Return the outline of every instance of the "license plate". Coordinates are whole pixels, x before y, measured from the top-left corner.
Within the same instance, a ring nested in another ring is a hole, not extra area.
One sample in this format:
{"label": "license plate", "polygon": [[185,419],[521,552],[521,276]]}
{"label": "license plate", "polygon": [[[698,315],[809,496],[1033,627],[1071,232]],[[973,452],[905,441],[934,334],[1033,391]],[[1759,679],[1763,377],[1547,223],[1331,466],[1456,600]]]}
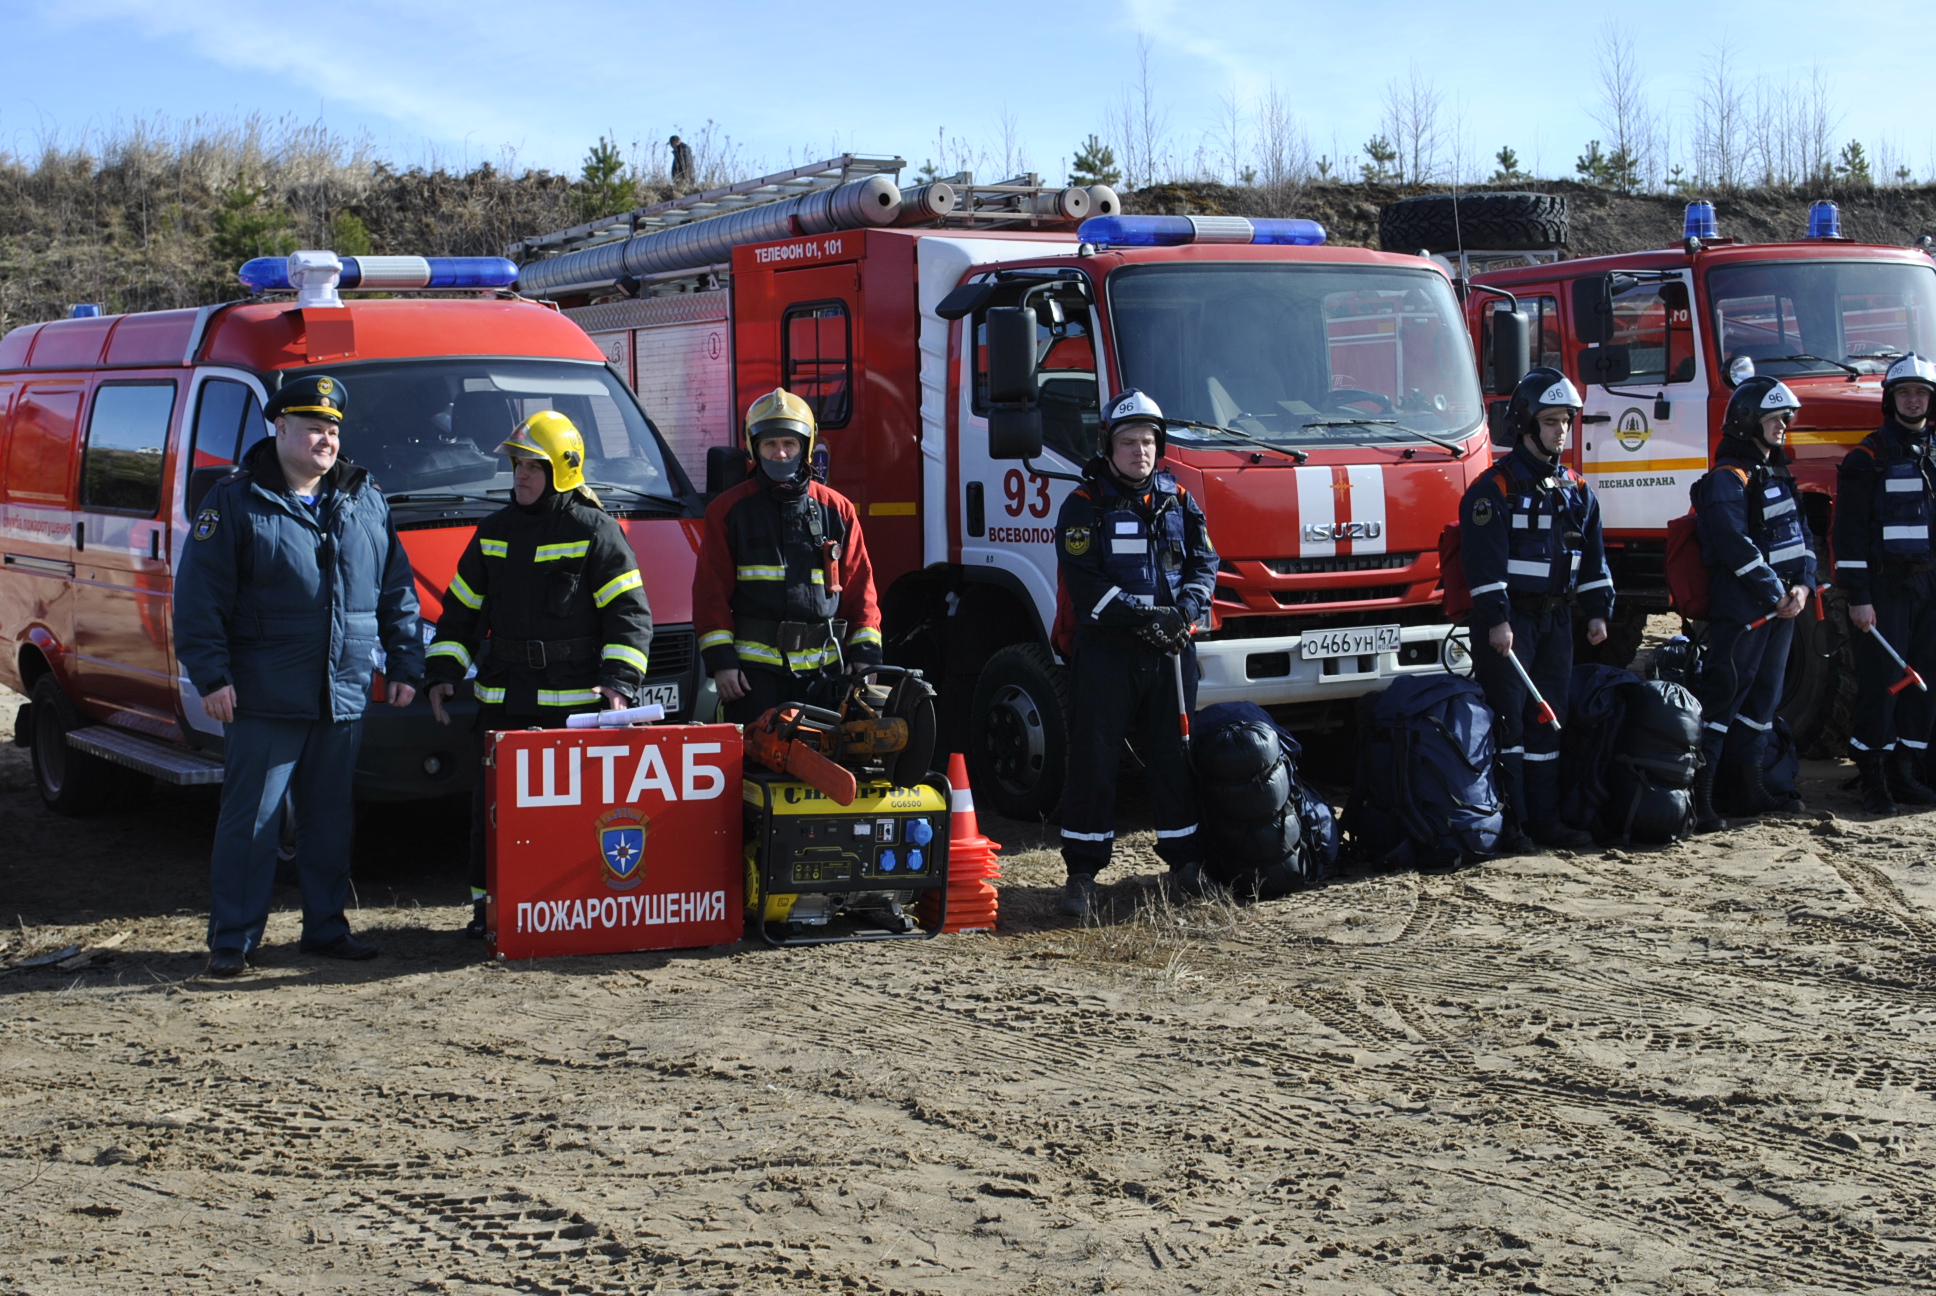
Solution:
{"label": "license plate", "polygon": [[661,705],[669,717],[678,710],[680,703],[680,684],[676,682],[669,683],[647,684],[642,689],[635,705]]}
{"label": "license plate", "polygon": [[1301,658],[1307,660],[1337,657],[1365,656],[1398,651],[1401,639],[1401,627],[1396,624],[1307,632],[1301,638]]}

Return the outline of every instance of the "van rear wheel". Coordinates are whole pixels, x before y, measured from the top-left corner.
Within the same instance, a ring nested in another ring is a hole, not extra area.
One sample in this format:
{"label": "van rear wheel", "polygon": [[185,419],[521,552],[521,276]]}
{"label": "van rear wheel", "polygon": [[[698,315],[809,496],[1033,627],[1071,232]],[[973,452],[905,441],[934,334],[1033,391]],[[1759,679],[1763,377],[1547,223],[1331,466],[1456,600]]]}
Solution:
{"label": "van rear wheel", "polygon": [[120,772],[106,761],[69,746],[66,734],[80,725],[80,718],[51,673],[37,680],[31,692],[33,733],[30,749],[37,790],[49,808],[60,814],[77,817],[98,813],[113,800],[119,783],[115,776]]}
{"label": "van rear wheel", "polygon": [[971,708],[968,758],[977,805],[1003,816],[1024,821],[1043,818],[1054,811],[1062,795],[1069,744],[1070,701],[1066,673],[1040,644],[1014,644],[993,654],[978,676]]}

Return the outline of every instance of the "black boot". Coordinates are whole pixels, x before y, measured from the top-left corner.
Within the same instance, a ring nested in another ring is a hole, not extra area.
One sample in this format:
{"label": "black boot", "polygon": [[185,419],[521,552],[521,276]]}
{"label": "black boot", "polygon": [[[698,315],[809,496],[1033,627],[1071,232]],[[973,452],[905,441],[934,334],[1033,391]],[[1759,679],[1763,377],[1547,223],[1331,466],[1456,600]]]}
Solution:
{"label": "black boot", "polygon": [[1725,830],[1728,826],[1727,821],[1719,816],[1713,805],[1713,794],[1715,771],[1711,766],[1704,766],[1697,774],[1693,790],[1694,814],[1695,818],[1694,831],[1697,835]]}
{"label": "black boot", "polygon": [[487,911],[487,901],[481,898],[474,901],[472,919],[464,930],[465,935],[472,939],[483,939],[488,930]]}
{"label": "black boot", "polygon": [[1066,883],[1059,908],[1064,915],[1078,919],[1088,919],[1094,911],[1097,886],[1095,874],[1087,873],[1071,873]]}
{"label": "black boot", "polygon": [[1551,848],[1580,849],[1590,848],[1595,844],[1592,835],[1587,831],[1572,827],[1558,820],[1547,822],[1534,821],[1525,826],[1526,834],[1539,845]]}
{"label": "black boot", "polygon": [[1859,754],[1857,760],[1863,808],[1866,812],[1876,816],[1892,816],[1898,813],[1898,806],[1891,793],[1884,761],[1886,753],[1870,751]]}
{"label": "black boot", "polygon": [[1782,802],[1765,787],[1764,772],[1757,752],[1755,758],[1741,763],[1736,767],[1735,794],[1731,799],[1729,813],[1744,818],[1753,818],[1784,807]]}
{"label": "black boot", "polygon": [[1497,853],[1501,857],[1529,855],[1535,853],[1535,845],[1522,828],[1516,815],[1509,810],[1504,814],[1504,826],[1498,840]]}
{"label": "black boot", "polygon": [[1922,781],[1920,752],[1898,748],[1887,755],[1889,789],[1898,803],[1923,806],[1936,805],[1936,792]]}

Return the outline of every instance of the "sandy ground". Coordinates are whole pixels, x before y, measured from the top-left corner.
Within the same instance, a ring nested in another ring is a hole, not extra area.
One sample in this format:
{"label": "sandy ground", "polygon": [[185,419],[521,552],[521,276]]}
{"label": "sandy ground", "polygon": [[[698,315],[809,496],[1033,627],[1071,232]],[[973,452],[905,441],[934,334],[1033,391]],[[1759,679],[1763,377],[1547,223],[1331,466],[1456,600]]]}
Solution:
{"label": "sandy ground", "polygon": [[212,796],[175,791],[97,821],[57,820],[32,794],[24,752],[0,748],[0,960],[128,935],[84,967],[0,974],[0,1292],[899,1292],[1928,1291],[1936,1281],[1936,880],[1933,813],[1866,823],[1835,764],[1808,767],[1809,812],[1659,851],[1560,853],[1440,875],[1346,873],[1318,891],[1250,908],[1150,903],[1148,834],[1133,837],[1110,875],[1113,917],[1080,929],[1051,918],[1059,874],[1040,828],[987,824],[1007,845],[1001,933],[895,945],[705,951],[488,966],[462,937],[461,816],[447,807],[366,817],[359,829],[357,926],[386,949],[380,961],[343,967],[296,954],[293,887],[281,887],[264,968],[238,983],[199,979]]}

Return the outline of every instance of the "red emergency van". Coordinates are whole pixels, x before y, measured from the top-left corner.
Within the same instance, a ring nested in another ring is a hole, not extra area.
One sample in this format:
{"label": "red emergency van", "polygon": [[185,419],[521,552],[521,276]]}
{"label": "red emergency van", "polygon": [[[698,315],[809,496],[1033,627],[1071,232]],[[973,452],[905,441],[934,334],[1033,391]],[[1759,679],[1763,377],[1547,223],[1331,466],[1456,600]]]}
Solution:
{"label": "red emergency van", "polygon": [[[587,438],[586,475],[637,547],[656,626],[647,698],[683,719],[696,695],[689,590],[699,527],[690,483],[627,386],[581,329],[552,308],[493,288],[511,283],[516,267],[492,257],[482,269],[455,259],[343,258],[342,286],[399,290],[455,285],[479,289],[471,295],[342,300],[305,306],[275,291],[276,261],[253,299],[193,309],[69,319],[15,328],[0,339],[0,683],[27,695],[14,741],[31,748],[40,794],[56,810],[81,814],[153,779],[182,784],[220,782],[223,733],[175,662],[171,632],[173,574],[200,498],[268,429],[260,410],[281,382],[319,370],[342,378],[351,395],[341,453],[371,471],[387,497],[415,572],[428,640],[450,575],[479,518],[509,502],[510,474],[494,448],[521,418],[544,407],[566,412]],[[440,727],[421,700],[404,710],[372,705],[356,779],[359,798],[406,801],[467,791],[476,774],[468,709]]]}

